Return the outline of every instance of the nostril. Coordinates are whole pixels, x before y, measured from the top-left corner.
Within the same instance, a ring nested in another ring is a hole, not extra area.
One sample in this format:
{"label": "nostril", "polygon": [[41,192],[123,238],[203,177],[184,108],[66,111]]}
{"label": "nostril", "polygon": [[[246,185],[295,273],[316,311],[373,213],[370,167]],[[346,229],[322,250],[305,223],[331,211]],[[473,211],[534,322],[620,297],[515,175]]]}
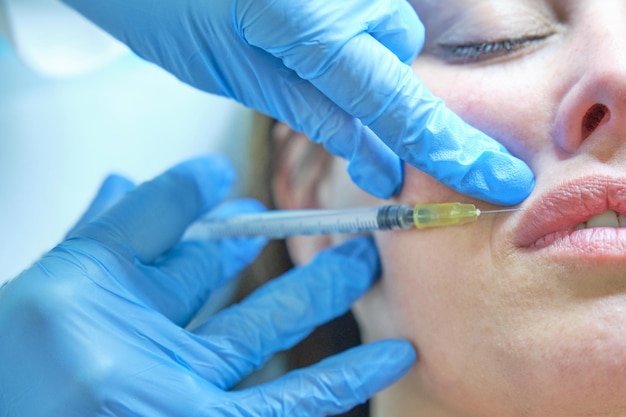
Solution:
{"label": "nostril", "polygon": [[584,140],[593,133],[596,129],[610,112],[607,106],[597,103],[591,106],[583,118],[582,125],[582,140]]}

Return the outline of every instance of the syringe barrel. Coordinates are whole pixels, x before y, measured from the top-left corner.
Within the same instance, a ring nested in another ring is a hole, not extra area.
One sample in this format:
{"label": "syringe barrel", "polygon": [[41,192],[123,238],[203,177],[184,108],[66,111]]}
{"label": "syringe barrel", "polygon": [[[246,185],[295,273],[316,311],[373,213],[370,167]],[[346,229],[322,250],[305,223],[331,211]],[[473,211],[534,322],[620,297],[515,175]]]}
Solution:
{"label": "syringe barrel", "polygon": [[188,236],[194,236],[206,238],[221,238],[250,237],[261,236],[270,239],[280,239],[290,236],[341,233],[358,233],[379,230],[378,217],[380,207],[366,207],[341,210],[310,210],[272,211],[260,213],[240,215],[223,219],[205,219],[194,225]]}

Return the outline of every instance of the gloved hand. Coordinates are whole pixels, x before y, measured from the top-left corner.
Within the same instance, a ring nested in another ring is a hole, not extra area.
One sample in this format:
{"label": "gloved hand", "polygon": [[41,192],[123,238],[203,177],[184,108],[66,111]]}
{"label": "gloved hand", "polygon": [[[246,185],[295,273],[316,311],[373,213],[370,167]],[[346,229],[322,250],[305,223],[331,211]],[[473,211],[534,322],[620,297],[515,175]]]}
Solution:
{"label": "gloved hand", "polygon": [[424,39],[423,26],[407,0],[222,0],[218,1],[136,0],[117,1],[93,0],[63,0],[129,46],[140,56],[161,66],[185,82],[205,91],[232,98],[252,108],[286,122],[293,128],[324,144],[328,150],[349,160],[348,171],[358,185],[378,197],[387,198],[400,190],[403,174],[399,157],[462,193],[498,204],[515,204],[527,197],[534,185],[534,178],[529,168],[489,137],[466,124],[416,78],[408,65],[422,48]]}
{"label": "gloved hand", "polygon": [[[108,181],[83,219],[61,243],[25,272],[0,288],[0,415],[20,417],[59,416],[320,416],[345,411],[401,376],[413,362],[415,353],[406,341],[388,341],[362,346],[263,385],[238,391],[228,389],[272,354],[293,345],[321,323],[347,310],[352,302],[367,289],[379,270],[375,246],[367,239],[358,239],[319,255],[309,266],[294,270],[262,288],[240,304],[215,315],[192,332],[183,328],[208,295],[254,258],[264,242],[257,240],[223,241],[178,241],[188,224],[223,199],[233,176],[222,158],[212,157],[187,162],[126,194],[132,184],[115,177]],[[241,201],[219,207],[218,215],[259,209],[258,203]],[[120,200],[107,210],[112,201]]]}

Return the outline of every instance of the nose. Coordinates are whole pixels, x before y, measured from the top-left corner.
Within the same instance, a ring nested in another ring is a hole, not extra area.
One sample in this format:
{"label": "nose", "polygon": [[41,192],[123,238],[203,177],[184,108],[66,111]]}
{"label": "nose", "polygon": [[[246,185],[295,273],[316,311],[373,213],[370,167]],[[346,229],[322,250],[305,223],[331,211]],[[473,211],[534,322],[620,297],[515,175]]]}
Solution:
{"label": "nose", "polygon": [[[621,19],[609,14],[617,12],[613,10],[607,15],[606,11],[598,21],[603,25],[591,25],[588,20],[586,29],[580,30],[570,42],[580,47],[572,47],[569,58],[563,62],[563,73],[569,81],[564,95],[557,109],[553,138],[560,149],[571,154],[579,152],[594,152],[599,157],[608,157],[620,146],[624,146],[626,137],[626,49],[623,45],[623,41],[626,37],[626,30]],[[625,16],[626,10],[620,10],[619,16]]]}

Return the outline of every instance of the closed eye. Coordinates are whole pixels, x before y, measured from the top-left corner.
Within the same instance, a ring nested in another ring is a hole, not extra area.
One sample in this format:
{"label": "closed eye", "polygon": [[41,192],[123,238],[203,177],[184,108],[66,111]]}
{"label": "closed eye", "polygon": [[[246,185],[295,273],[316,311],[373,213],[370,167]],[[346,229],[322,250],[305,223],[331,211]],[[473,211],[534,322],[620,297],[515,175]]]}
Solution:
{"label": "closed eye", "polygon": [[538,35],[528,36],[512,39],[506,39],[474,43],[458,44],[439,43],[438,46],[442,51],[442,58],[452,64],[462,64],[473,63],[506,56],[524,49],[547,39],[551,34],[547,35]]}

